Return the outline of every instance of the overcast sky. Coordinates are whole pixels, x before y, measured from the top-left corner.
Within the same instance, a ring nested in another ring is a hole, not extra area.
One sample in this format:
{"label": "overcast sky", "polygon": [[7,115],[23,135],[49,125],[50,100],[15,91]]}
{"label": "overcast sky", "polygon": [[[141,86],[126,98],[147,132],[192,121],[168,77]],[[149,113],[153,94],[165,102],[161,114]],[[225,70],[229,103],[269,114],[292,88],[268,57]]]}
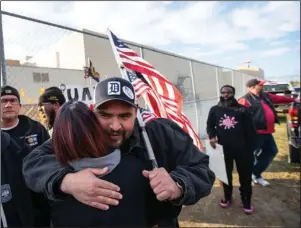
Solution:
{"label": "overcast sky", "polygon": [[[252,60],[251,65],[263,68],[265,72],[265,76],[269,78],[280,78],[286,75],[299,75],[300,71],[300,2],[250,2],[246,1],[238,2],[174,2],[170,1],[136,2],[81,2],[77,1],[71,2],[2,2],[2,10],[81,29],[84,28],[104,33],[109,25],[114,33],[121,38],[165,50],[213,64],[217,64],[226,67],[235,68],[247,60]],[[3,24],[6,58],[23,58],[27,55],[31,55],[57,41],[70,32],[10,17],[3,15]]]}

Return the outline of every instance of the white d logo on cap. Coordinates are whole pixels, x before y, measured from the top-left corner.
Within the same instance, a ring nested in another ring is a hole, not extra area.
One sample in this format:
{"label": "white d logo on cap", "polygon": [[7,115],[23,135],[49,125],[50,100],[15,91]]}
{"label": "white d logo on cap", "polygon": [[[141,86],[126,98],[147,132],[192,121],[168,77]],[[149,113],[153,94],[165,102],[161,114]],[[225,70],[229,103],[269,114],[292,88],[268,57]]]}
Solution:
{"label": "white d logo on cap", "polygon": [[107,94],[110,95],[120,95],[121,93],[120,82],[118,81],[111,81],[109,82],[108,83],[108,89]]}
{"label": "white d logo on cap", "polygon": [[129,87],[125,86],[123,86],[122,89],[125,95],[131,99],[134,99],[134,95],[132,91]]}

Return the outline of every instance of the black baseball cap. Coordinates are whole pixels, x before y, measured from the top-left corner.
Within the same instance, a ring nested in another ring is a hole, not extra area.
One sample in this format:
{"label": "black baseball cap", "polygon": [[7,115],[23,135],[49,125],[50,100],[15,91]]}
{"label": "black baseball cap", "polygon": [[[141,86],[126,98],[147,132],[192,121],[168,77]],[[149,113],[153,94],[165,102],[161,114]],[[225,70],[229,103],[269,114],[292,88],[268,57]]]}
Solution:
{"label": "black baseball cap", "polygon": [[39,104],[46,103],[60,103],[58,104],[62,105],[66,102],[65,95],[64,97],[62,90],[57,87],[50,87],[46,89],[45,89],[44,93],[39,97]]}
{"label": "black baseball cap", "polygon": [[104,80],[98,83],[95,88],[94,95],[94,109],[96,109],[101,105],[109,101],[116,100],[124,101],[125,102],[135,107],[137,107],[136,100],[135,91],[132,84],[128,81],[122,78],[118,77],[112,77]]}
{"label": "black baseball cap", "polygon": [[20,95],[17,89],[13,87],[6,85],[8,86],[5,86],[1,87],[1,97],[7,95],[12,95],[16,96],[20,103]]}

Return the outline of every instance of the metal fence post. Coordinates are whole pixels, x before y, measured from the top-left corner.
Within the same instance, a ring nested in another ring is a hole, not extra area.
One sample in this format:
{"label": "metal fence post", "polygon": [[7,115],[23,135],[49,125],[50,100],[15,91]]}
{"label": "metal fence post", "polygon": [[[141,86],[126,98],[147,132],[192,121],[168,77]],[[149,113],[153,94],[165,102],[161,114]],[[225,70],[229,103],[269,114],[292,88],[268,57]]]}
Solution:
{"label": "metal fence post", "polygon": [[198,135],[199,133],[199,115],[197,106],[196,97],[195,85],[194,80],[194,74],[192,60],[189,61],[189,62],[191,74],[192,89],[194,100],[195,107],[196,121],[196,126],[197,124],[196,129],[197,129],[196,131]]}
{"label": "metal fence post", "polygon": [[219,101],[220,94],[220,90],[219,86],[220,88],[219,84],[218,71],[218,67],[214,68],[216,69],[216,82],[217,96],[217,101]]}
{"label": "metal fence post", "polygon": [[245,83],[245,76],[246,75],[242,74],[242,91],[244,95],[245,91],[245,85],[244,87]]}
{"label": "metal fence post", "polygon": [[143,53],[143,48],[141,47],[139,47],[140,51],[140,54],[141,58],[144,58]]}
{"label": "metal fence post", "polygon": [[1,66],[1,83],[2,85],[6,85],[7,83],[6,66],[5,54],[4,49],[4,42],[3,33],[3,29],[2,24],[3,26],[2,17],[2,11],[0,14],[0,50]]}

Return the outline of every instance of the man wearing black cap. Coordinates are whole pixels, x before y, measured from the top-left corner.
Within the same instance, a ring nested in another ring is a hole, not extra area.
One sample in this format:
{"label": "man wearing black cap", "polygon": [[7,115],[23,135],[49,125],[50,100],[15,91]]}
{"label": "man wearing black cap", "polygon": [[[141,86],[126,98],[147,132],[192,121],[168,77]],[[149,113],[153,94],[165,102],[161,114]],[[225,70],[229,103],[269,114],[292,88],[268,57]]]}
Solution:
{"label": "man wearing black cap", "polygon": [[25,145],[29,147],[30,151],[40,145],[44,142],[49,139],[49,135],[47,131],[43,125],[36,121],[24,115],[19,115],[21,106],[20,101],[20,96],[18,91],[14,88],[10,86],[2,86],[1,89],[1,124],[2,122],[1,130],[9,134],[18,144],[22,149]]}
{"label": "man wearing black cap", "polygon": [[254,142],[256,134],[255,129],[252,123],[252,118],[246,108],[238,103],[234,96],[235,96],[235,88],[229,85],[224,85],[220,91],[221,95],[219,103],[210,109],[207,121],[207,131],[210,141],[211,146],[215,148],[217,142],[223,146],[226,169],[228,180],[228,185],[223,183],[224,197],[219,204],[223,208],[227,208],[231,205],[233,188],[232,182],[233,162],[235,160],[236,165],[239,177],[241,198],[243,204],[244,212],[247,214],[253,214],[253,208],[251,204],[252,188],[252,178],[251,178],[253,166],[253,150],[255,149]]}
{"label": "man wearing black cap", "polygon": [[60,107],[66,102],[66,100],[61,90],[57,87],[51,87],[46,89],[44,93],[40,96],[39,101],[39,111],[46,121],[47,126],[50,137],[52,134],[53,126],[55,119],[56,116]]}
{"label": "man wearing black cap", "polygon": [[273,135],[272,135],[275,131],[275,123],[279,123],[276,111],[273,104],[289,103],[294,102],[300,102],[300,100],[294,99],[289,97],[276,95],[269,93],[263,92],[263,85],[266,81],[261,81],[257,79],[250,79],[246,84],[248,89],[248,93],[237,101],[244,106],[248,107],[252,115],[255,126],[257,133],[256,147],[255,156],[255,163],[252,176],[254,183],[257,183],[263,186],[268,186],[270,183],[262,178],[262,174],[269,166],[271,162],[272,162],[278,151]]}
{"label": "man wearing black cap", "polygon": [[[201,198],[207,196],[210,192],[215,179],[213,172],[209,168],[209,160],[208,156],[200,152],[198,148],[194,146],[192,138],[175,123],[170,120],[159,118],[153,120],[146,125],[147,132],[160,168],[153,170],[149,170],[151,166],[146,167],[141,175],[148,179],[158,200],[162,205],[162,210],[152,211],[152,219],[163,226],[175,226],[182,205],[193,205]],[[96,177],[105,174],[105,170],[88,169],[75,172],[69,168],[60,166],[52,152],[51,142],[48,141],[25,158],[23,172],[27,185],[35,191],[46,193],[49,199],[57,200],[70,194],[84,204],[103,210],[108,210],[118,204],[122,196],[119,187]],[[146,148],[142,138],[141,131],[136,119],[137,107],[134,88],[130,82],[114,76],[101,82],[95,87],[94,102],[94,110],[104,130],[110,138],[110,143],[113,148],[120,148],[123,157],[132,152],[142,158],[147,158]],[[128,178],[125,172],[124,178]]]}

